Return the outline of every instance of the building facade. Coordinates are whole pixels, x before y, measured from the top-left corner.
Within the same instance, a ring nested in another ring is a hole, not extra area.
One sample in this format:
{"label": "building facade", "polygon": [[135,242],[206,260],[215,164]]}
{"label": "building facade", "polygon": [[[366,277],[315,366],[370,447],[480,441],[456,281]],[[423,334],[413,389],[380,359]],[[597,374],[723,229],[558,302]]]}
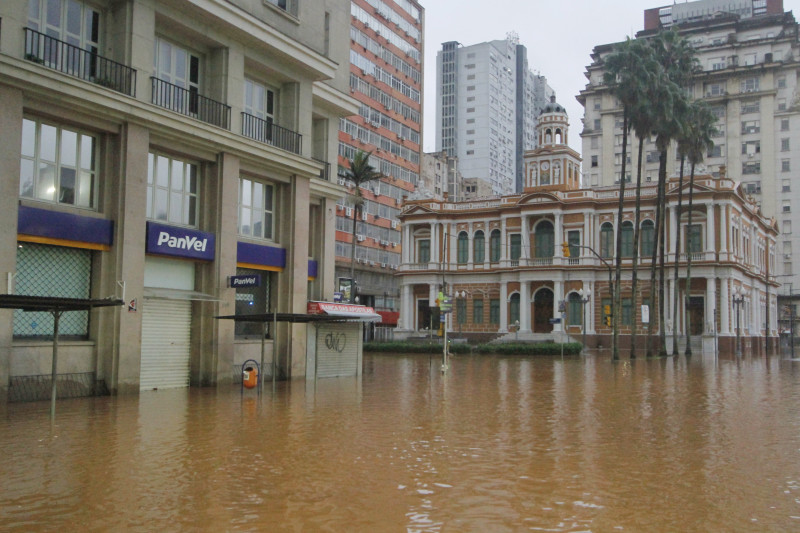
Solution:
{"label": "building facade", "polygon": [[[578,340],[585,332],[589,346],[609,346],[611,331],[604,312],[611,303],[610,282],[616,249],[618,187],[580,188],[580,158],[568,145],[567,113],[555,101],[546,106],[536,131],[541,146],[525,154],[525,192],[482,201],[456,202],[416,200],[405,203],[401,217],[405,243],[403,261],[399,271],[402,295],[400,331],[410,336],[423,334],[439,318],[435,301],[440,290],[454,298],[454,311],[447,329],[462,334],[525,340],[548,338],[566,333]],[[763,337],[777,338],[776,282],[771,267],[776,257],[777,228],[774,221],[764,218],[741,185],[724,176],[703,175],[695,177],[691,226],[687,201],[688,179],[683,184],[683,208],[678,212],[679,180],[669,181],[666,208],[666,261],[668,266],[665,319],[666,332],[688,332],[710,350],[718,339],[720,349],[732,349],[737,334],[754,347]],[[622,232],[623,275],[621,331],[624,345],[633,329],[643,334],[648,320],[657,320],[657,311],[643,308],[649,297],[651,255],[655,241],[656,186],[653,182],[642,187],[639,285],[635,296],[631,291],[635,197],[626,196]],[[672,304],[674,295],[689,303],[673,317]],[[687,290],[685,279],[688,259],[692,261],[692,281]],[[675,284],[672,266],[677,258],[680,278]],[[677,250],[677,234],[683,235],[681,248]],[[553,324],[550,319],[563,317],[563,324]]]}
{"label": "building facade", "polygon": [[510,34],[506,39],[465,46],[453,41],[443,43],[441,51],[437,54],[436,149],[458,157],[461,173],[466,178],[481,178],[490,182],[493,194],[508,194],[520,191],[522,186],[523,153],[535,147],[535,134],[536,118],[554,93],[543,76],[535,74],[529,69],[526,50],[516,35]]}
{"label": "building facade", "polygon": [[[800,188],[800,106],[797,99],[800,50],[796,20],[791,12],[784,12],[782,0],[699,0],[646,10],[644,14],[644,29],[636,36],[646,38],[665,28],[676,28],[695,48],[700,68],[688,90],[693,97],[707,102],[718,119],[714,148],[706,153],[705,162],[712,176],[719,176],[721,167],[726,169],[728,179],[741,184],[745,194],[752,197],[767,217],[775,217],[780,233],[773,271],[782,285],[780,292],[787,295],[800,288],[800,244],[792,235],[800,222],[800,214],[792,201]],[[614,44],[596,46],[586,74],[590,82],[577,98],[585,108],[582,135],[585,184],[590,187],[610,186],[619,181],[622,160],[622,110],[603,83],[603,57],[613,51]],[[643,183],[656,182],[658,168],[658,152],[652,138],[645,141]],[[634,179],[639,140],[632,133],[628,150],[626,179]],[[677,175],[679,162],[673,145],[668,160],[668,175]]]}
{"label": "building facade", "polygon": [[463,185],[463,179],[458,168],[458,159],[443,152],[434,152],[430,153],[423,153],[420,177],[417,189],[411,197],[415,198],[420,197],[431,198],[440,200],[445,198],[458,199],[463,199],[464,190]]}
{"label": "building facade", "polygon": [[[274,312],[305,313],[308,301],[333,299],[336,203],[344,191],[330,170],[338,152],[339,119],[358,110],[349,90],[348,2],[341,0],[267,2],[184,0],[104,2],[12,0],[0,4],[0,121],[4,139],[0,153],[3,234],[0,257],[10,293],[83,298],[123,297],[127,308],[66,313],[61,322],[60,373],[86,375],[115,394],[158,388],[230,383],[244,359],[261,359],[263,326],[215,320],[218,315]],[[49,373],[52,351],[53,319],[46,314],[0,311],[0,389],[6,396],[20,379]],[[284,324],[267,332],[267,361],[275,354],[280,378],[305,375],[306,325]],[[247,287],[231,287],[236,274],[252,280]]]}
{"label": "building facade", "polygon": [[[394,275],[400,262],[401,241],[398,226],[399,209],[402,198],[413,192],[420,176],[422,141],[424,10],[415,0],[352,0],[350,24],[350,94],[359,102],[358,114],[340,120],[338,152],[339,183],[348,187],[350,192],[339,199],[336,215],[336,278],[342,289],[349,285],[351,276],[351,257],[355,245],[355,293],[361,302],[382,311],[397,311],[397,287]],[[357,221],[352,196],[352,184],[345,180],[349,162],[359,150],[372,153],[370,163],[386,177],[368,184],[361,189],[365,202],[362,219]],[[356,224],[356,238],[353,242],[353,224]],[[395,325],[384,321],[385,326]]]}

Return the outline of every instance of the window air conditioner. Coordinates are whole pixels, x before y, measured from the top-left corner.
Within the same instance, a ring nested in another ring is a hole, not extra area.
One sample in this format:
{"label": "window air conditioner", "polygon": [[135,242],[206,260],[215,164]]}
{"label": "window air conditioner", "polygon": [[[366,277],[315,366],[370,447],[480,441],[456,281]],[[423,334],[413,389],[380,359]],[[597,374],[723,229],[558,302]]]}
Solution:
{"label": "window air conditioner", "polygon": [[391,224],[392,229],[396,229],[397,225],[397,221],[392,219]]}
{"label": "window air conditioner", "polygon": [[386,268],[387,264],[386,263],[382,263],[381,266],[382,268]]}
{"label": "window air conditioner", "polygon": [[345,210],[346,216],[352,216],[352,208],[348,207]]}
{"label": "window air conditioner", "polygon": [[365,241],[365,236],[361,234],[357,234],[357,240],[358,242],[362,242]]}
{"label": "window air conditioner", "polygon": [[362,220],[366,221],[368,216],[368,213],[366,211],[362,211]]}

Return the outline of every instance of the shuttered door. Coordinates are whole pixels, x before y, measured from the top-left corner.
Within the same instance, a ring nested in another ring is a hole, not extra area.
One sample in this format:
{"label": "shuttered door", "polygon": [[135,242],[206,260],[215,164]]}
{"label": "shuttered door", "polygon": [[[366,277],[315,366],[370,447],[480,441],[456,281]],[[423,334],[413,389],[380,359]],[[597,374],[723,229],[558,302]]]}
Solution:
{"label": "shuttered door", "polygon": [[317,329],[317,378],[344,376],[358,376],[358,365],[359,337],[361,333],[360,323],[321,324]]}
{"label": "shuttered door", "polygon": [[191,301],[177,300],[146,299],[143,306],[142,323],[142,346],[140,376],[140,390],[187,387],[189,383],[191,310]]}

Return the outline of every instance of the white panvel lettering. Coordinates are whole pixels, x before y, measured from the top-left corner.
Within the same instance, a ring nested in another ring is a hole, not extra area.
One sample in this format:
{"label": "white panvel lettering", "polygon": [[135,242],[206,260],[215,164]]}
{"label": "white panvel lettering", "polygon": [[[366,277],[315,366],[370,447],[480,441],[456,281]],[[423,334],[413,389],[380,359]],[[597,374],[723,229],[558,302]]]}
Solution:
{"label": "white panvel lettering", "polygon": [[187,236],[178,238],[163,231],[159,233],[157,244],[158,246],[165,245],[170,248],[174,248],[188,250],[194,250],[200,252],[206,252],[208,238],[200,240],[198,237],[193,237]]}

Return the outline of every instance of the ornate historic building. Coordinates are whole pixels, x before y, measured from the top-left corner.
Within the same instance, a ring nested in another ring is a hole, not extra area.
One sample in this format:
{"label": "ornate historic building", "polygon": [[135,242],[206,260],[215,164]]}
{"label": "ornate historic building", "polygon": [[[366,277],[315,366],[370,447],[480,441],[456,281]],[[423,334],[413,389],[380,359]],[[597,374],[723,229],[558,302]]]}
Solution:
{"label": "ornate historic building", "polygon": [[[508,336],[521,339],[550,338],[564,332],[577,338],[585,332],[589,346],[609,345],[611,329],[606,323],[606,306],[611,304],[609,284],[616,248],[618,187],[580,188],[580,156],[568,147],[568,118],[562,106],[551,101],[540,116],[536,132],[540,147],[525,154],[525,191],[496,199],[455,202],[423,200],[405,201],[401,215],[404,247],[400,270],[402,306],[399,332],[412,336],[437,328],[438,312],[436,300],[440,290],[453,297],[453,314],[447,329],[467,335]],[[775,262],[777,230],[774,220],[763,218],[754,200],[746,196],[741,185],[725,177],[724,170],[718,178],[704,173],[695,177],[691,226],[688,207],[689,178],[683,179],[683,208],[678,212],[679,177],[669,179],[666,206],[667,309],[665,315],[667,332],[689,330],[694,339],[709,348],[716,339],[721,348],[732,348],[737,332],[749,343],[765,336],[777,336],[775,292],[778,286],[770,267]],[[633,329],[643,334],[648,320],[657,320],[657,311],[644,308],[650,293],[651,254],[655,244],[656,184],[646,183],[641,192],[639,285],[635,295],[631,293],[635,198],[632,190],[626,191],[621,243],[623,264],[621,324],[624,342]],[[672,304],[674,294],[687,302],[673,317]],[[692,259],[692,284],[687,289],[685,281],[687,262]],[[559,304],[563,301],[563,324],[551,324],[551,318],[562,317]],[[678,259],[679,281],[674,283],[672,265]],[[680,250],[676,248],[678,232],[682,235]]]}

